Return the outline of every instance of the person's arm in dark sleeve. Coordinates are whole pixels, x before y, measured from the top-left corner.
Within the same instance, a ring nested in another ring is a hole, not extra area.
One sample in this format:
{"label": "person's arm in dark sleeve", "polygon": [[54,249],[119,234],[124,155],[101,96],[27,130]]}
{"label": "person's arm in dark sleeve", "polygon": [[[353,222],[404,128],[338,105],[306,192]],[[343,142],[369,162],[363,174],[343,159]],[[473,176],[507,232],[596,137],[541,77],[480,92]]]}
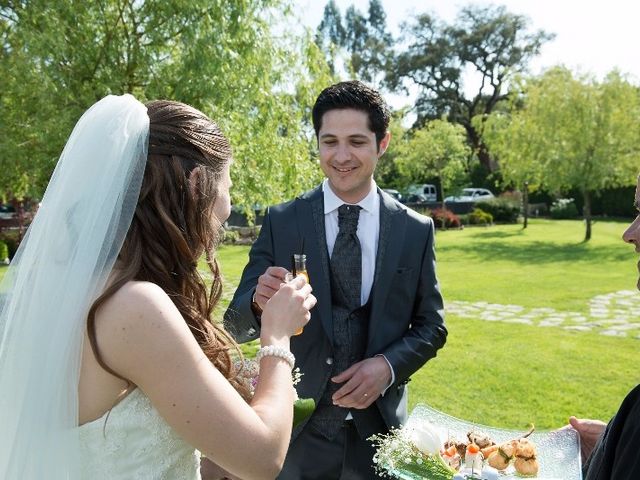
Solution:
{"label": "person's arm in dark sleeve", "polygon": [[273,263],[273,243],[269,210],[267,209],[260,232],[249,253],[249,262],[245,267],[238,287],[224,315],[224,327],[240,344],[259,338],[260,328],[259,310],[252,306],[253,299],[258,279]]}
{"label": "person's arm in dark sleeve", "polygon": [[430,359],[436,356],[437,351],[445,345],[447,334],[444,321],[444,310],[443,301],[436,275],[436,270],[433,222],[428,218],[426,228],[427,239],[420,269],[419,280],[410,327],[404,336],[393,343],[381,352],[392,368],[396,384],[404,382]]}

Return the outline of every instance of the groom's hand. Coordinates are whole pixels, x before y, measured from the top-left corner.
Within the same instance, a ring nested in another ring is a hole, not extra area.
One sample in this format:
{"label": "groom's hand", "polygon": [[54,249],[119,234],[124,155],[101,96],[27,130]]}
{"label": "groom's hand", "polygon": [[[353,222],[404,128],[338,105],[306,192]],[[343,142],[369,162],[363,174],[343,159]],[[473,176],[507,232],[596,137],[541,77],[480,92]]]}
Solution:
{"label": "groom's hand", "polygon": [[284,267],[271,266],[273,267],[268,267],[264,274],[259,277],[254,296],[254,300],[261,310],[263,310],[267,302],[279,289],[281,284],[285,282],[285,277],[288,272]]}
{"label": "groom's hand", "polygon": [[335,383],[340,383],[347,382],[333,395],[332,399],[334,404],[347,408],[363,409],[368,407],[376,400],[389,384],[391,380],[391,373],[390,368],[386,360],[381,356],[376,356],[356,363],[340,374],[330,379]]}

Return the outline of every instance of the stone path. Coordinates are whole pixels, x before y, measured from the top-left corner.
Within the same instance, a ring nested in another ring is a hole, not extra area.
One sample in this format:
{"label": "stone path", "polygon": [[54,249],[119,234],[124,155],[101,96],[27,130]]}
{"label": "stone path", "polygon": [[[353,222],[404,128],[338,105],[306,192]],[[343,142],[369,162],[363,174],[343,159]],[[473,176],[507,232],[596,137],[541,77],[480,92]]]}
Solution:
{"label": "stone path", "polygon": [[640,338],[640,291],[623,290],[616,292],[596,296],[589,301],[589,313],[582,313],[566,311],[560,311],[547,307],[531,308],[515,305],[505,305],[480,302],[448,301],[445,306],[447,313],[466,318],[473,318],[486,321],[525,324],[543,327],[555,327],[580,331],[593,331],[603,335],[622,337]]}
{"label": "stone path", "polygon": [[[553,327],[579,331],[592,331],[606,336],[627,337],[640,339],[640,291],[622,290],[616,292],[595,296],[589,302],[589,313],[583,313],[567,311],[559,311],[549,307],[530,308],[517,305],[507,305],[484,302],[445,301],[445,308],[447,313],[465,318],[470,318],[493,322],[515,323],[531,325],[542,327]],[[230,301],[236,286],[227,284],[221,297],[225,300]],[[212,280],[210,272],[200,270],[201,275],[208,280]]]}

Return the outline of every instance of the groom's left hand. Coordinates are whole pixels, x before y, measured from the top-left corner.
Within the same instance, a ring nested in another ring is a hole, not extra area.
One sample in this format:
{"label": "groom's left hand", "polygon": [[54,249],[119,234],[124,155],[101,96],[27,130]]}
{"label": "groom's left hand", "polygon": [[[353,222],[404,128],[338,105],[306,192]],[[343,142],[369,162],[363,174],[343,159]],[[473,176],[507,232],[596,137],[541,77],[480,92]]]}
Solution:
{"label": "groom's left hand", "polygon": [[342,407],[349,408],[364,409],[371,405],[381,394],[389,384],[391,380],[391,373],[390,368],[386,360],[381,356],[376,356],[356,363],[343,372],[331,379],[335,383],[344,383],[340,389],[334,393],[332,399],[334,404]]}

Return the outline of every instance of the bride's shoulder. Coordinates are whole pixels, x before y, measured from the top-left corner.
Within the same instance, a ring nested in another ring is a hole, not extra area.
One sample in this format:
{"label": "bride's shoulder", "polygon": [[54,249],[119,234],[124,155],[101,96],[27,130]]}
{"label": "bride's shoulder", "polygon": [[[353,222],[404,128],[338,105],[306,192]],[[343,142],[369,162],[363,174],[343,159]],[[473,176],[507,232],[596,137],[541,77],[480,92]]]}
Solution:
{"label": "bride's shoulder", "polygon": [[112,294],[104,303],[105,309],[119,309],[128,308],[143,309],[146,307],[151,307],[168,302],[172,303],[166,292],[158,285],[154,283],[145,281],[136,281],[132,280],[127,282]]}
{"label": "bride's shoulder", "polygon": [[172,344],[184,344],[187,351],[193,350],[197,345],[186,323],[177,308],[166,293],[158,286],[152,283],[135,281],[126,283],[104,303],[96,313],[96,334],[102,355],[108,364],[138,385],[142,385],[157,373],[158,366],[169,360],[166,352],[172,350]]}
{"label": "bride's shoulder", "polygon": [[150,326],[156,328],[163,327],[169,327],[173,322],[182,327],[184,322],[178,310],[165,291],[158,285],[150,282],[140,281],[129,281],[121,287],[103,303],[96,313],[96,323],[99,329],[103,328],[107,330],[118,330],[127,329],[129,335],[133,334],[138,330],[146,331]]}
{"label": "bride's shoulder", "polygon": [[188,355],[194,357],[202,352],[177,308],[166,293],[157,285],[147,282],[128,282],[115,292],[96,312],[96,334],[103,360],[117,372],[143,389],[151,387],[160,379],[158,372],[176,362],[176,358],[184,359]]}
{"label": "bride's shoulder", "polygon": [[131,301],[156,302],[154,301],[170,300],[166,292],[158,285],[152,282],[131,280],[127,282],[123,285],[113,294],[112,298],[117,302]]}

